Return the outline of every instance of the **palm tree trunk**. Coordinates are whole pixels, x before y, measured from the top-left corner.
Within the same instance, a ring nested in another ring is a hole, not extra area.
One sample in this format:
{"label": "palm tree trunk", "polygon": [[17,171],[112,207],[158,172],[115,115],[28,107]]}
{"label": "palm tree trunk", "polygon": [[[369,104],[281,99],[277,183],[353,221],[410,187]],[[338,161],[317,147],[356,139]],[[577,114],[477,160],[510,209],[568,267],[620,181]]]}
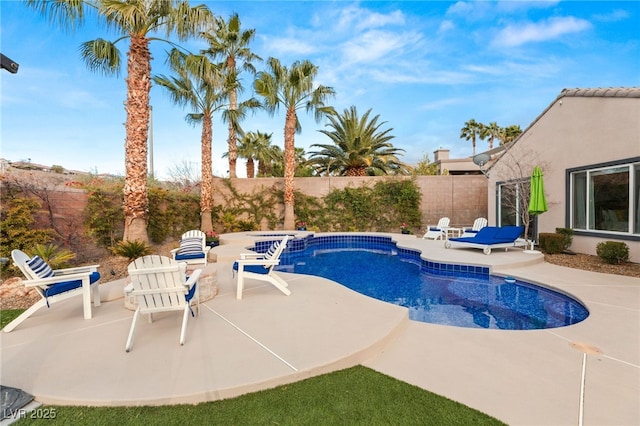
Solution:
{"label": "palm tree trunk", "polygon": [[284,134],[285,138],[284,157],[285,162],[284,167],[284,230],[295,230],[294,203],[294,185],[295,163],[295,139],[296,112],[294,108],[289,108],[286,114]]}
{"label": "palm tree trunk", "polygon": [[126,124],[125,159],[124,207],[125,225],[123,240],[128,241],[138,240],[145,243],[149,241],[147,231],[148,199],[147,192],[147,145],[149,118],[149,96],[151,85],[151,68],[150,64],[151,56],[149,49],[149,40],[144,37],[133,35],[131,39],[130,49],[128,53],[127,101],[125,108],[127,113]]}
{"label": "palm tree trunk", "polygon": [[[237,136],[233,121],[230,119],[228,126],[228,132],[229,136],[228,141],[228,148],[229,178],[236,178],[237,176],[236,170],[238,153],[237,152]],[[232,88],[229,93],[229,109],[234,112],[237,108],[237,92],[236,88]],[[230,57],[227,62],[227,68],[229,72],[235,73],[235,58]]]}
{"label": "palm tree trunk", "polygon": [[255,178],[255,165],[254,161],[252,157],[249,157],[247,160],[246,168],[247,174],[247,178]]}
{"label": "palm tree trunk", "polygon": [[212,189],[213,185],[212,166],[212,141],[213,131],[212,118],[210,113],[205,113],[203,117],[203,123],[201,141],[201,192],[200,196],[201,200],[201,231],[208,232],[213,230],[212,217],[213,194]]}

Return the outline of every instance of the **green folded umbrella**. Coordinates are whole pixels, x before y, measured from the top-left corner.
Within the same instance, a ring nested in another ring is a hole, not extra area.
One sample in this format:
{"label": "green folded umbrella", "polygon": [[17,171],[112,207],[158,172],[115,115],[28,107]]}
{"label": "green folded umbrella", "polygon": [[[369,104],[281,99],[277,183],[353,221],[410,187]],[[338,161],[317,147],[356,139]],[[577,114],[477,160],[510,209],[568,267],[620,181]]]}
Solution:
{"label": "green folded umbrella", "polygon": [[529,206],[528,212],[533,215],[537,215],[545,212],[548,210],[545,196],[543,178],[543,173],[539,166],[535,166],[530,180],[530,190],[531,190]]}

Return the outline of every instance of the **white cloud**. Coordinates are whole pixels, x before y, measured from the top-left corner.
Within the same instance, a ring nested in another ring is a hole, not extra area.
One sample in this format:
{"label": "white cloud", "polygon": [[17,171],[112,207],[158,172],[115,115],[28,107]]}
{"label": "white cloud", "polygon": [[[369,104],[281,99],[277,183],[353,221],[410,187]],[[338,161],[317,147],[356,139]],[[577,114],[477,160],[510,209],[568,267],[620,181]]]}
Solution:
{"label": "white cloud", "polygon": [[540,1],[516,0],[518,1],[510,0],[504,1],[498,1],[496,4],[496,9],[500,12],[510,13],[533,9],[543,9],[553,7],[557,5],[560,1],[559,0],[545,1]]}
{"label": "white cloud", "polygon": [[591,24],[585,20],[572,17],[552,17],[545,21],[536,23],[514,24],[508,25],[497,34],[492,43],[495,46],[515,47],[532,42],[538,42],[556,39],[567,34],[582,32],[591,28]]}
{"label": "white cloud", "polygon": [[438,33],[441,34],[449,31],[454,29],[455,28],[455,24],[450,20],[446,20],[442,21],[438,29]]}
{"label": "white cloud", "polygon": [[314,46],[306,42],[300,37],[288,36],[290,37],[277,37],[264,39],[264,45],[265,51],[268,51],[270,55],[276,57],[279,55],[287,54],[298,55],[308,55],[316,51]]}
{"label": "white cloud", "polygon": [[364,30],[383,27],[389,25],[403,25],[405,21],[404,15],[401,11],[397,10],[387,14],[379,13],[353,6],[354,7],[347,7],[341,11],[337,24],[337,28],[340,30],[349,30],[354,29],[359,31]]}
{"label": "white cloud", "polygon": [[347,42],[343,46],[343,55],[347,61],[354,63],[369,62],[374,61],[396,51],[401,48],[404,44],[401,34],[397,34],[383,31],[369,31]]}
{"label": "white cloud", "polygon": [[607,14],[599,14],[593,16],[594,20],[605,22],[618,22],[629,18],[629,11],[617,9]]}

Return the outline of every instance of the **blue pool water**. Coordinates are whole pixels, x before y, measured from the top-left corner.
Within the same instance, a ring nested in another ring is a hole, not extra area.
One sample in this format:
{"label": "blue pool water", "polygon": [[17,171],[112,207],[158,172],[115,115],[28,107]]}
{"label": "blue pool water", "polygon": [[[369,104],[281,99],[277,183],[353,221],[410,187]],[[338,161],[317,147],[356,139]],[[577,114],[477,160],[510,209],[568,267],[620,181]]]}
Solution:
{"label": "blue pool water", "polygon": [[[384,301],[407,307],[410,319],[430,323],[473,328],[520,330],[553,328],[566,326],[580,322],[588,316],[588,311],[583,305],[566,295],[519,280],[514,283],[505,283],[505,278],[489,275],[488,268],[462,265],[453,265],[421,260],[419,252],[399,248],[387,237],[353,236],[308,237],[291,241],[282,256],[278,270],[324,277],[337,282],[362,294]],[[260,247],[258,242],[256,246],[257,251],[264,251],[267,247]]]}

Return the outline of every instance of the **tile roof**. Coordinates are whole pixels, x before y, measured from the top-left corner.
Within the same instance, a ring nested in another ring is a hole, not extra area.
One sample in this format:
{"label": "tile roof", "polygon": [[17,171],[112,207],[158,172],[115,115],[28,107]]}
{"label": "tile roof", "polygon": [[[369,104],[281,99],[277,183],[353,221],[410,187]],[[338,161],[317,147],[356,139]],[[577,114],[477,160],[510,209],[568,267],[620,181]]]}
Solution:
{"label": "tile roof", "polygon": [[640,97],[640,87],[614,87],[610,88],[585,88],[563,89],[556,99],[564,97],[621,97],[636,98]]}
{"label": "tile roof", "polygon": [[[509,150],[514,145],[520,141],[521,137],[527,133],[553,106],[557,102],[566,97],[606,97],[629,98],[640,98],[640,87],[613,87],[611,88],[585,88],[563,89],[553,102],[543,110],[515,140],[510,145],[505,148],[505,152]],[[499,162],[500,158],[498,157],[495,162],[488,167],[486,171],[487,173]]]}

